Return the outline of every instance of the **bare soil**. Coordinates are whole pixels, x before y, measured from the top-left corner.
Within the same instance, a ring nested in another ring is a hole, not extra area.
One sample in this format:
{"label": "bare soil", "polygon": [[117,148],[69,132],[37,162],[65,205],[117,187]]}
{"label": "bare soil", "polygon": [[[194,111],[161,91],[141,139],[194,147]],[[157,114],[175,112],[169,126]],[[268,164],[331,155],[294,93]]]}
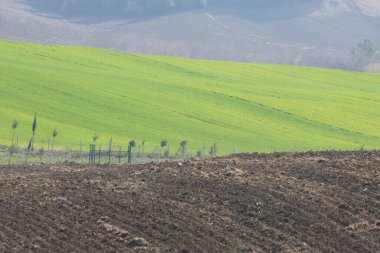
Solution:
{"label": "bare soil", "polygon": [[100,166],[67,164],[57,165],[0,166],[0,252],[218,252],[380,252],[380,152],[323,152],[238,155],[223,158],[131,166]]}

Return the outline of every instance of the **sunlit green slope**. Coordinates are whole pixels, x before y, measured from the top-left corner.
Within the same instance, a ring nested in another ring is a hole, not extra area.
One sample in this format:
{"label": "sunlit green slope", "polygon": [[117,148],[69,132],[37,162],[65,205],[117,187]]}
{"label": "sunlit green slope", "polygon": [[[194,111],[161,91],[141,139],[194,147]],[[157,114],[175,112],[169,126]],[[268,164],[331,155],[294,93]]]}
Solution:
{"label": "sunlit green slope", "polygon": [[380,144],[380,75],[318,68],[209,61],[157,56],[133,55],[112,51],[91,48],[42,45],[4,41],[0,41],[0,144],[9,146],[12,138],[12,122],[16,117],[19,122],[19,144],[25,146],[30,138],[34,111],[38,113],[38,126],[36,134],[37,146],[45,145],[53,129],[60,131],[55,144],[61,148],[79,149],[80,140],[89,145],[93,133],[99,134],[99,144],[104,146],[112,135],[115,145],[126,145],[130,139],[145,140],[150,151],[163,139],[168,139],[173,150],[177,148],[180,140],[188,139],[188,148],[194,152],[203,148],[204,142],[208,147],[216,141],[222,154],[231,152],[236,144],[238,151],[272,151],[342,149],[356,149],[363,145],[368,148],[378,148]]}

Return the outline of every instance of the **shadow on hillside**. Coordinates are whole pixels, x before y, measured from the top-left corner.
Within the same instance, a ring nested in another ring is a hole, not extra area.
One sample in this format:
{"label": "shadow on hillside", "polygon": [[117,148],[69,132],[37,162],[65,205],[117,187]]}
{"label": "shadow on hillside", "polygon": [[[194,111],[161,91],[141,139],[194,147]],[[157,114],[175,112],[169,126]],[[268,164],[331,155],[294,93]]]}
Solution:
{"label": "shadow on hillside", "polygon": [[88,24],[94,24],[118,20],[129,20],[132,22],[144,21],[164,16],[178,14],[189,11],[198,10],[206,10],[216,15],[229,15],[241,18],[262,22],[266,22],[287,19],[292,19],[307,16],[322,7],[322,0],[289,0],[285,1],[271,0],[262,1],[260,0],[240,0],[223,2],[214,0],[210,0],[207,6],[203,6],[203,4],[195,2],[190,4],[176,5],[167,5],[153,4],[147,7],[134,7],[126,4],[125,0],[115,0],[108,2],[97,0],[90,1],[84,0],[80,0],[68,2],[63,0],[42,1],[38,0],[22,0],[25,4],[30,6],[36,14],[47,16],[52,18],[69,20],[75,23]]}

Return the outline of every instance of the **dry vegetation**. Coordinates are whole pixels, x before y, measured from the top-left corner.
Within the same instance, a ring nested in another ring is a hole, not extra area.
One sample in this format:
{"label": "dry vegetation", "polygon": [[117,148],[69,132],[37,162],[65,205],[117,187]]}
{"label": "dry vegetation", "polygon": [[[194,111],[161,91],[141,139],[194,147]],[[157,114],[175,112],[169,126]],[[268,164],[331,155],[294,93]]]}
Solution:
{"label": "dry vegetation", "polygon": [[370,72],[379,72],[380,74],[380,63],[374,63],[367,66],[367,71]]}

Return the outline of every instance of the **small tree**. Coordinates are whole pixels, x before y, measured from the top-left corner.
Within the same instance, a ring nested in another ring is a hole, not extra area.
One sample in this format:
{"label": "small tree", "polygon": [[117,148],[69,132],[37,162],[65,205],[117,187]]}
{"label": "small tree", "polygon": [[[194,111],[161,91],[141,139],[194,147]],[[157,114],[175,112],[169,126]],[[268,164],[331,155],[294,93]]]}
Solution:
{"label": "small tree", "polygon": [[213,146],[211,146],[210,151],[209,153],[212,158],[215,158],[217,155],[218,149],[216,144],[215,142]]}
{"label": "small tree", "polygon": [[129,145],[132,147],[130,148],[135,148],[136,146],[136,141],[135,140],[131,140],[129,143]]}
{"label": "small tree", "polygon": [[34,118],[32,126],[32,137],[29,142],[28,149],[29,151],[33,151],[34,147],[34,142],[35,134],[37,127],[37,113],[35,113],[34,116]]}
{"label": "small tree", "polygon": [[352,50],[352,55],[354,58],[355,69],[364,70],[369,64],[374,62],[378,59],[379,55],[379,52],[374,43],[374,42],[368,39],[364,39],[360,41],[356,44],[356,45]]}
{"label": "small tree", "polygon": [[35,136],[35,132],[37,127],[37,113],[35,113],[34,116],[33,125],[32,123],[32,128],[33,138]]}
{"label": "small tree", "polygon": [[95,133],[92,138],[93,140],[94,146],[96,143],[96,142],[99,138],[98,134],[96,133]]}
{"label": "small tree", "polygon": [[182,159],[186,159],[186,147],[188,142],[186,141],[188,140],[182,140],[180,143],[180,145],[179,150],[182,156]]}
{"label": "small tree", "polygon": [[15,132],[18,126],[18,122],[17,119],[14,119],[14,120],[12,124],[13,135],[12,136],[12,142],[11,147],[14,147],[14,142]]}
{"label": "small tree", "polygon": [[29,141],[27,149],[29,151],[31,151],[32,147],[32,137]]}
{"label": "small tree", "polygon": [[160,144],[161,148],[165,148],[163,147],[167,146],[167,140],[161,140]]}
{"label": "small tree", "polygon": [[17,148],[14,144],[14,142],[15,132],[18,126],[18,123],[16,119],[15,119],[12,124],[13,135],[12,136],[12,142],[10,147],[9,148],[10,157],[9,159],[9,163],[11,162],[11,158],[13,154],[17,152]]}
{"label": "small tree", "polygon": [[[160,156],[162,153],[162,149],[166,147],[168,143],[167,140],[163,139],[162,141],[161,139],[160,146]],[[166,157],[167,152],[165,150],[164,155]]]}
{"label": "small tree", "polygon": [[141,157],[144,153],[145,143],[145,140],[142,140],[141,145],[142,146]]}
{"label": "small tree", "polygon": [[112,151],[113,141],[112,135],[109,140],[108,145],[109,152],[111,152]]}
{"label": "small tree", "polygon": [[216,143],[214,143],[214,156],[216,157],[218,154],[218,148]]}
{"label": "small tree", "polygon": [[45,152],[43,147],[42,147],[38,150],[38,154],[40,158],[40,162],[42,163],[42,159]]}
{"label": "small tree", "polygon": [[170,155],[169,149],[166,149],[164,152],[164,157],[168,159]]}
{"label": "small tree", "polygon": [[58,135],[58,132],[56,128],[55,128],[52,133],[53,141],[52,146],[52,150],[54,148],[55,140],[55,139]]}
{"label": "small tree", "polygon": [[135,152],[136,142],[135,140],[131,140],[130,142],[129,140],[128,153],[128,164],[132,164],[133,162],[132,156],[133,157]]}

